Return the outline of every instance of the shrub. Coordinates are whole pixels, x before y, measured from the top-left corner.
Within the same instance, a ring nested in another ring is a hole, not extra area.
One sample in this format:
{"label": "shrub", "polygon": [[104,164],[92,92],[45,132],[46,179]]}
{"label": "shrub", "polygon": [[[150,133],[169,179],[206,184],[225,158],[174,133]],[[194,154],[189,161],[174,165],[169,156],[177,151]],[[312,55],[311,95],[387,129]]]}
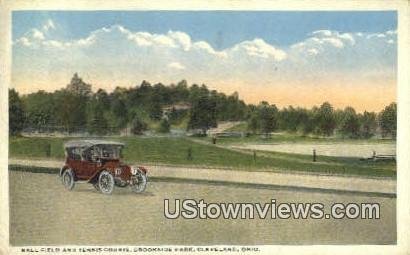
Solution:
{"label": "shrub", "polygon": [[139,135],[143,134],[144,131],[147,130],[147,124],[140,118],[139,117],[135,117],[132,122],[131,131],[134,135]]}
{"label": "shrub", "polygon": [[170,124],[168,120],[167,119],[163,119],[162,121],[161,119],[160,125],[158,129],[158,132],[161,133],[169,133],[170,131]]}

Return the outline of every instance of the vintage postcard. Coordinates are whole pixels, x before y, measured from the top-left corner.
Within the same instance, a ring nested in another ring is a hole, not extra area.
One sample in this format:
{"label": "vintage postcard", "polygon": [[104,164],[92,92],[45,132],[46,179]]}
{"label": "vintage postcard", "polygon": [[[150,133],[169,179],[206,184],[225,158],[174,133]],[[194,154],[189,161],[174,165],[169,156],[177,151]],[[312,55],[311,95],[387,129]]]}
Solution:
{"label": "vintage postcard", "polygon": [[2,7],[2,40],[3,58],[2,97],[4,138],[1,183],[2,189],[1,254],[67,254],[71,253],[126,254],[234,254],[309,253],[408,254],[409,192],[409,78],[409,6],[407,1],[393,1],[388,6],[377,1],[343,2],[333,7],[322,4],[315,8],[312,2],[295,2],[276,4],[268,2],[195,2],[176,5],[136,2],[89,2],[16,2],[6,1]]}

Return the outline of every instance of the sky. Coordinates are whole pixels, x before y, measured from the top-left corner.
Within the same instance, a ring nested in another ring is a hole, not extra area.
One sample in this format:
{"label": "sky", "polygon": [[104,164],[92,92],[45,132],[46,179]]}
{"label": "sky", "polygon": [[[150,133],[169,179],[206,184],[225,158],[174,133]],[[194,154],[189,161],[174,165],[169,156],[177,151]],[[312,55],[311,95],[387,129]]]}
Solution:
{"label": "sky", "polygon": [[75,71],[87,82],[93,85],[94,90],[101,88],[111,91],[117,86],[130,87],[140,84],[142,80],[170,84],[185,79],[190,83],[205,84],[209,87],[230,94],[237,90],[240,97],[249,103],[257,103],[264,100],[282,107],[290,105],[309,107],[328,101],[338,108],[353,106],[359,111],[378,111],[396,99],[397,40],[397,13],[392,11],[308,12],[282,11],[256,12],[234,11],[19,11],[13,12],[12,33],[13,43],[12,86],[22,94],[34,92],[40,89],[50,91],[65,87]]}

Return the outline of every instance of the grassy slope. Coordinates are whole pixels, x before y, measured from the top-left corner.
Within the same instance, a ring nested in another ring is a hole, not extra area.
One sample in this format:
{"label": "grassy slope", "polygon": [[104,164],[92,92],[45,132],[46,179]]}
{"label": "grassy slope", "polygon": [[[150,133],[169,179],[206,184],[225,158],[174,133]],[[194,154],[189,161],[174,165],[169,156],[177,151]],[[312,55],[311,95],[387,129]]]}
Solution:
{"label": "grassy slope", "polygon": [[[126,148],[123,153],[125,161],[149,163],[159,163],[177,165],[191,165],[217,167],[225,167],[234,168],[240,170],[269,170],[274,169],[304,171],[310,171],[328,173],[353,174],[375,176],[396,176],[395,172],[396,166],[394,162],[365,162],[350,158],[323,157],[319,157],[319,162],[313,163],[310,156],[295,154],[271,152],[257,152],[257,157],[255,161],[251,152],[241,151],[234,151],[204,143],[198,143],[189,139],[181,138],[153,137],[128,137],[126,138],[110,138],[110,140],[118,140],[126,143]],[[27,138],[21,137],[19,138],[10,138],[10,144],[9,149],[10,157],[23,158],[46,158],[46,145],[51,144],[51,153],[50,158],[57,158],[61,159],[64,157],[63,142],[71,138]],[[187,152],[190,147],[192,148],[193,160],[187,160]]]}
{"label": "grassy slope", "polygon": [[240,123],[232,127],[227,129],[227,130],[224,131],[228,132],[246,132],[247,130],[247,123],[245,122],[241,123]]}

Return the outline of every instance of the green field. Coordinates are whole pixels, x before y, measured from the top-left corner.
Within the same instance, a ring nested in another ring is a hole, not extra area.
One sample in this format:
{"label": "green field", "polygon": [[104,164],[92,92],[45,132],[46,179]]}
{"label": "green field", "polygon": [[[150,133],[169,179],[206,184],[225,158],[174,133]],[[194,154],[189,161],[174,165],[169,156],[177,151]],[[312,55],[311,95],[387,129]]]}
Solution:
{"label": "green field", "polygon": [[[234,150],[213,145],[208,143],[206,139],[194,140],[189,138],[155,137],[119,137],[108,139],[124,142],[126,146],[123,152],[124,160],[129,162],[154,163],[189,166],[221,167],[239,170],[256,171],[275,171],[279,170],[290,171],[303,171],[339,174],[396,177],[396,166],[395,162],[383,162],[361,161],[356,158],[346,158],[318,156],[318,162],[312,162],[311,156],[296,154],[273,152],[267,152],[257,151],[255,158],[252,151],[240,150]],[[10,137],[9,152],[11,158],[37,158],[64,159],[63,143],[68,140],[77,139],[79,138],[42,138]],[[188,151],[191,147],[192,154],[192,158],[188,159]]]}

